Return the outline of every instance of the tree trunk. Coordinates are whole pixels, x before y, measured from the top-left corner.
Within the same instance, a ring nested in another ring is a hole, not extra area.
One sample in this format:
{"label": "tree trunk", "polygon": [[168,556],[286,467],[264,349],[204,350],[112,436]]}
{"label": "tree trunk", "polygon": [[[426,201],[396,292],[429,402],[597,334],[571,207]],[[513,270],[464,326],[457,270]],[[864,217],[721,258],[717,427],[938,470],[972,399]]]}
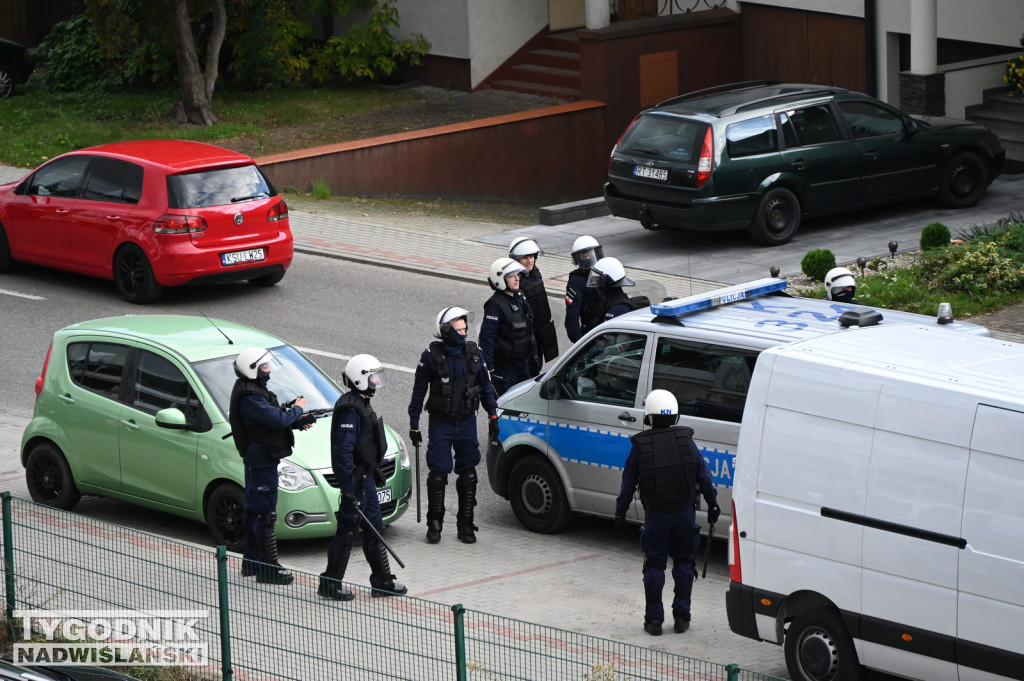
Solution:
{"label": "tree trunk", "polygon": [[183,108],[188,121],[198,125],[212,125],[216,120],[212,110],[211,102],[218,71],[219,52],[224,38],[226,26],[226,16],[223,0],[212,0],[214,16],[211,37],[206,49],[207,72],[204,74],[199,61],[186,0],[170,0],[171,18],[171,36],[175,51]]}

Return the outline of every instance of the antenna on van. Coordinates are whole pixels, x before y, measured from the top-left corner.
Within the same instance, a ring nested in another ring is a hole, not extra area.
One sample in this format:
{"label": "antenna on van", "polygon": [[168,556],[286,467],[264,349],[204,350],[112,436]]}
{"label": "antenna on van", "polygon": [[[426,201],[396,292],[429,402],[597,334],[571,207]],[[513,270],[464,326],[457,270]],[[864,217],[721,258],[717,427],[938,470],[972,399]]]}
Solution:
{"label": "antenna on van", "polygon": [[218,330],[227,340],[229,344],[233,345],[234,344],[230,337],[218,326],[210,319],[206,313],[199,309],[200,314],[202,314],[212,326]]}

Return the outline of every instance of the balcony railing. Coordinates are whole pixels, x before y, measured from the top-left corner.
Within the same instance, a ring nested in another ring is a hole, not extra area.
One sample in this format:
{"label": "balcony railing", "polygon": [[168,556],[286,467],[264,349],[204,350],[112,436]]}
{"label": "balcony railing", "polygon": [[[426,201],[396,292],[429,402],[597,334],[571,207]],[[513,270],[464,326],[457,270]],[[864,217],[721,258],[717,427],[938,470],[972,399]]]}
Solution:
{"label": "balcony railing", "polygon": [[727,5],[727,0],[610,0],[612,16],[617,16],[619,20],[635,19],[639,18],[680,14],[719,8]]}

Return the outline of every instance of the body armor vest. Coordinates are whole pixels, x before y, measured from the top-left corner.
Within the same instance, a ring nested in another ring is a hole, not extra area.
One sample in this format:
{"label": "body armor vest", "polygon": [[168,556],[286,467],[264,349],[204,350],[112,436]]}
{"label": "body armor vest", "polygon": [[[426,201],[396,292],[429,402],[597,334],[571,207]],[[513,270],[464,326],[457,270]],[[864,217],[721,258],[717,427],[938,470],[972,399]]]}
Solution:
{"label": "body armor vest", "polygon": [[524,359],[530,356],[532,348],[532,339],[533,335],[532,318],[528,305],[521,294],[513,297],[499,291],[494,293],[491,298],[501,308],[503,315],[495,341],[495,354],[514,361]]}
{"label": "body armor vest", "polygon": [[337,424],[339,413],[346,409],[353,409],[359,414],[362,424],[353,455],[355,469],[362,468],[365,475],[372,475],[382,461],[386,451],[386,438],[383,420],[378,417],[365,399],[354,390],[341,396],[336,403],[332,414],[331,433],[331,442],[332,452],[336,441]]}
{"label": "body armor vest", "polygon": [[662,511],[675,511],[694,506],[697,496],[697,463],[692,454],[691,444],[693,428],[679,426],[644,430],[631,438],[632,443],[639,448],[638,459],[640,496],[644,507]]}
{"label": "body armor vest", "polygon": [[603,290],[599,287],[594,290],[594,295],[588,296],[586,283],[588,279],[590,270],[579,268],[570,273],[570,277],[577,274],[582,278],[583,286],[580,316],[581,333],[585,334],[604,321],[604,316],[607,309],[604,298]]}
{"label": "body armor vest", "polygon": [[481,389],[478,379],[481,364],[477,344],[471,341],[466,341],[463,351],[466,361],[466,372],[464,376],[455,378],[451,369],[456,359],[447,355],[441,341],[430,343],[429,350],[435,370],[430,383],[430,390],[426,408],[432,416],[452,421],[461,420],[476,413],[479,407]]}
{"label": "body armor vest", "polygon": [[290,428],[278,429],[271,429],[257,422],[247,420],[247,425],[243,425],[238,406],[239,401],[246,395],[255,395],[263,397],[273,407],[280,408],[276,395],[263,384],[253,379],[240,379],[234,383],[230,399],[229,421],[235,446],[241,456],[245,456],[251,443],[259,443],[267,456],[276,459],[281,459],[290,455],[294,442],[294,434]]}

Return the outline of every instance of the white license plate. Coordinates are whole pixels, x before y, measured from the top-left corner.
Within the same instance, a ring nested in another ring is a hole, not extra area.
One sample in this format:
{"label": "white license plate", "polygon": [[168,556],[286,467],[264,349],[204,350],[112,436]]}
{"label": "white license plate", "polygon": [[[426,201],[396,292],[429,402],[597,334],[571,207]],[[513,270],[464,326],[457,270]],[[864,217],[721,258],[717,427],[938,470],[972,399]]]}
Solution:
{"label": "white license plate", "polygon": [[643,166],[635,166],[634,171],[634,176],[664,181],[668,180],[668,170]]}
{"label": "white license plate", "polygon": [[377,491],[378,499],[379,504],[387,503],[392,501],[392,490],[389,488],[385,488]]}
{"label": "white license plate", "polygon": [[228,266],[255,262],[259,262],[265,260],[265,252],[263,248],[225,253],[221,254],[222,265]]}

